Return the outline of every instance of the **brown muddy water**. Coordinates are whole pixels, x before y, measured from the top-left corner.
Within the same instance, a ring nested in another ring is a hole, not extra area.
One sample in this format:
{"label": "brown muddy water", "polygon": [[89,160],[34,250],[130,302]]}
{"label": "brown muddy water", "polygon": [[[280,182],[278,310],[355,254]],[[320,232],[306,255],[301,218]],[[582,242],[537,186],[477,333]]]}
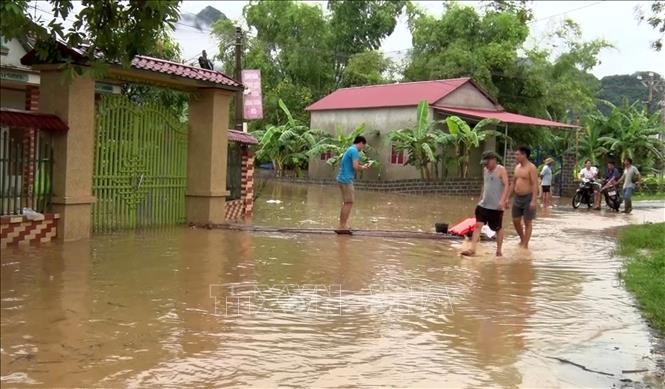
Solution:
{"label": "brown muddy water", "polygon": [[[303,235],[268,234],[183,228],[95,235],[90,241],[3,250],[1,264],[1,386],[78,387],[271,387],[278,386],[325,387],[397,386],[402,387],[662,387],[663,341],[655,338],[617,277],[622,259],[613,257],[615,227],[647,221],[663,221],[665,215],[662,202],[639,206],[631,216],[583,210],[573,212],[563,200],[561,206],[545,214],[540,210],[530,251],[517,250],[514,229],[504,221],[508,233],[504,259],[493,259],[493,243],[482,243],[479,258],[460,259],[461,242]],[[455,222],[472,214],[476,199],[358,192],[352,223],[353,228],[432,230],[435,222]],[[254,224],[310,227],[335,226],[339,196],[335,187],[272,184],[263,190],[256,206]],[[555,358],[585,366],[587,370]]]}

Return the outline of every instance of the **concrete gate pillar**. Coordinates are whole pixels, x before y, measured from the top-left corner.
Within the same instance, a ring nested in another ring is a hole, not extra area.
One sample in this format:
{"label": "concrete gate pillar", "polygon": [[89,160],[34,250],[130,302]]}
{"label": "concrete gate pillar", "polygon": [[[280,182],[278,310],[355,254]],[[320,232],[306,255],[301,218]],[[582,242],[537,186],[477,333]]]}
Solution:
{"label": "concrete gate pillar", "polygon": [[229,106],[232,92],[215,89],[202,89],[189,100],[189,121],[186,204],[187,222],[194,224],[217,224],[225,222],[225,205],[226,197],[229,193],[226,188],[227,159],[228,147]]}
{"label": "concrete gate pillar", "polygon": [[58,239],[70,241],[89,237],[91,232],[91,207],[95,200],[92,194],[92,183],[94,151],[95,101],[95,80],[87,76],[76,76],[68,80],[61,69],[42,69],[40,75],[40,111],[57,115],[70,127],[67,133],[53,133],[53,154],[54,154],[52,199],[53,211],[60,214],[57,229]]}

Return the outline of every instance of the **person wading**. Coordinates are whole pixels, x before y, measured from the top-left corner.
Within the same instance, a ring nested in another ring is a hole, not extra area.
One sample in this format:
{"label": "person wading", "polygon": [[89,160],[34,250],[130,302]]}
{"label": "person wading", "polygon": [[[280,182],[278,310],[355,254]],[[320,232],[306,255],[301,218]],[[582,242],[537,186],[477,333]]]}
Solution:
{"label": "person wading", "polygon": [[541,180],[542,203],[542,207],[546,209],[552,207],[552,199],[551,192],[552,178],[553,174],[552,171],[551,166],[554,161],[552,158],[548,158],[544,161],[544,165],[540,174]]}
{"label": "person wading", "polygon": [[483,186],[479,202],[475,210],[476,224],[472,237],[471,249],[463,251],[461,254],[465,256],[471,256],[475,255],[477,245],[480,238],[480,233],[484,224],[488,224],[489,228],[496,232],[496,256],[502,256],[502,245],[504,234],[502,227],[503,212],[507,205],[509,194],[509,182],[506,170],[502,165],[497,164],[497,157],[495,153],[491,151],[485,151],[482,156],[482,162],[485,166],[483,170]]}
{"label": "person wading", "polygon": [[624,158],[624,169],[623,173],[617,182],[619,183],[623,182],[624,202],[624,213],[630,213],[632,210],[632,196],[636,188],[639,189],[640,183],[640,173],[636,167],[632,165],[632,158]]}
{"label": "person wading", "polygon": [[343,202],[341,206],[339,227],[335,232],[339,234],[351,234],[348,224],[348,220],[351,212],[355,196],[353,182],[357,171],[364,170],[369,168],[369,164],[360,165],[360,152],[364,149],[367,142],[363,136],[357,136],[354,140],[353,145],[347,149],[341,159],[339,172],[337,176],[337,180],[341,193]]}
{"label": "person wading", "polygon": [[[527,248],[532,234],[532,222],[536,216],[536,199],[538,191],[538,174],[536,166],[529,161],[530,149],[525,146],[520,146],[515,153],[517,164],[515,168],[510,192],[515,195],[512,206],[512,216],[514,226],[520,238],[520,246]],[[523,219],[524,225],[521,224]]]}

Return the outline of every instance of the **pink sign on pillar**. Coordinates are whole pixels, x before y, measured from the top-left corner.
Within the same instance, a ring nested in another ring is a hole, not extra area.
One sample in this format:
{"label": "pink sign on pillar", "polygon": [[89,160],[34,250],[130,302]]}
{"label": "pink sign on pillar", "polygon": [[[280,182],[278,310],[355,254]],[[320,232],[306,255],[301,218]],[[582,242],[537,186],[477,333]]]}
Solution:
{"label": "pink sign on pillar", "polygon": [[241,70],[241,83],[245,86],[243,111],[245,120],[259,119],[263,118],[261,84],[261,76],[259,69]]}

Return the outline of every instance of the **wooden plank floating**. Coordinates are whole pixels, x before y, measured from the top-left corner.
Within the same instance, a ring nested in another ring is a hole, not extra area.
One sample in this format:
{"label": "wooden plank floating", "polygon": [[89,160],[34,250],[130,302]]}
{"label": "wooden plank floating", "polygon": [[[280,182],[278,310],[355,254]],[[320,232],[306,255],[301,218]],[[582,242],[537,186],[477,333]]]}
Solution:
{"label": "wooden plank floating", "polygon": [[[287,227],[249,225],[245,224],[225,223],[227,224],[208,224],[200,227],[204,228],[251,232],[264,233],[306,234],[327,235],[337,235],[333,229],[319,228],[309,228]],[[354,229],[351,236],[372,237],[402,238],[415,239],[446,240],[461,240],[464,238],[458,235],[429,232],[398,230],[356,230]]]}

